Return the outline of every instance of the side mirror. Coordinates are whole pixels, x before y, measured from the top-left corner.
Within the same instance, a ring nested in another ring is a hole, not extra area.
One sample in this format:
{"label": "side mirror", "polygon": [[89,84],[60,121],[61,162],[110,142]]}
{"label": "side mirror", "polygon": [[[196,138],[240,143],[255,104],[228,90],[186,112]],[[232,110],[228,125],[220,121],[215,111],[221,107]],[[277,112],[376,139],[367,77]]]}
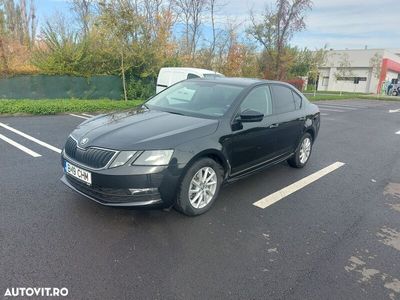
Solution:
{"label": "side mirror", "polygon": [[255,122],[260,122],[263,120],[264,116],[265,115],[257,111],[249,109],[247,109],[240,114],[240,121],[244,123]]}

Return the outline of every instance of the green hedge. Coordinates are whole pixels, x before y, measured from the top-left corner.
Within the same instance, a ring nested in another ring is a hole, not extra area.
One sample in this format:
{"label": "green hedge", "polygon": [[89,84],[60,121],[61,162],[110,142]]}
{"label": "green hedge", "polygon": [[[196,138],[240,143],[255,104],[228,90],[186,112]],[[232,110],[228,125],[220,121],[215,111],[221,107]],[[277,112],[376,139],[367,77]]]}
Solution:
{"label": "green hedge", "polygon": [[69,99],[67,100],[63,99],[55,100],[0,100],[0,114],[14,115],[19,114],[49,115],[66,113],[95,112],[103,112],[128,109],[143,104],[142,100],[119,101],[111,100],[73,100]]}

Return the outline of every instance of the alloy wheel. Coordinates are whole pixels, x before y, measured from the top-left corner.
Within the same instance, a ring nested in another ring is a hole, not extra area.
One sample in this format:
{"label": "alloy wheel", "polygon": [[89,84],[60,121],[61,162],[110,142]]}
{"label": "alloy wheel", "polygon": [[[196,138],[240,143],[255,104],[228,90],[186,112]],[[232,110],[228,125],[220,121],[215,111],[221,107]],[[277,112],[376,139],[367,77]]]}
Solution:
{"label": "alloy wheel", "polygon": [[215,171],[210,167],[204,167],[199,170],[196,173],[193,177],[190,183],[189,190],[189,196],[190,204],[195,208],[200,209],[206,206],[213,198],[215,194],[217,187],[217,175]]}
{"label": "alloy wheel", "polygon": [[307,161],[310,155],[311,151],[311,139],[308,137],[306,137],[302,142],[300,149],[300,153],[299,158],[301,164],[305,164]]}

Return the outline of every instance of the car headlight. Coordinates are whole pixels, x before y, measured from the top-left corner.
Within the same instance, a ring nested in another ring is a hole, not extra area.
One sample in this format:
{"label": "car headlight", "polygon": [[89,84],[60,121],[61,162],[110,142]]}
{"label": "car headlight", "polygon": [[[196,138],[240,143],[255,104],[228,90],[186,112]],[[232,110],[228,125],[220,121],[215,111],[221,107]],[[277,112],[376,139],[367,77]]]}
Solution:
{"label": "car headlight", "polygon": [[131,164],[134,165],[151,166],[155,166],[168,165],[173,153],[173,150],[151,150],[149,151],[145,151]]}
{"label": "car headlight", "polygon": [[109,168],[113,168],[121,166],[126,164],[137,152],[138,151],[121,151],[113,161],[109,167]]}

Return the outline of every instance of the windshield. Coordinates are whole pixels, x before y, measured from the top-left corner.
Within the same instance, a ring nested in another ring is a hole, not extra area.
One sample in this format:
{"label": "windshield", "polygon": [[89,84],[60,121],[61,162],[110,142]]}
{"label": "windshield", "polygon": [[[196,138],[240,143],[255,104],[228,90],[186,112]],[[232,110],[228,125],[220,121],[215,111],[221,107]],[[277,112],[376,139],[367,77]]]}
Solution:
{"label": "windshield", "polygon": [[235,86],[224,84],[209,82],[201,82],[183,81],[167,89],[150,99],[146,104],[147,107],[159,110],[166,111],[173,113],[204,116],[213,118],[217,118],[223,116],[243,89],[243,87]]}

